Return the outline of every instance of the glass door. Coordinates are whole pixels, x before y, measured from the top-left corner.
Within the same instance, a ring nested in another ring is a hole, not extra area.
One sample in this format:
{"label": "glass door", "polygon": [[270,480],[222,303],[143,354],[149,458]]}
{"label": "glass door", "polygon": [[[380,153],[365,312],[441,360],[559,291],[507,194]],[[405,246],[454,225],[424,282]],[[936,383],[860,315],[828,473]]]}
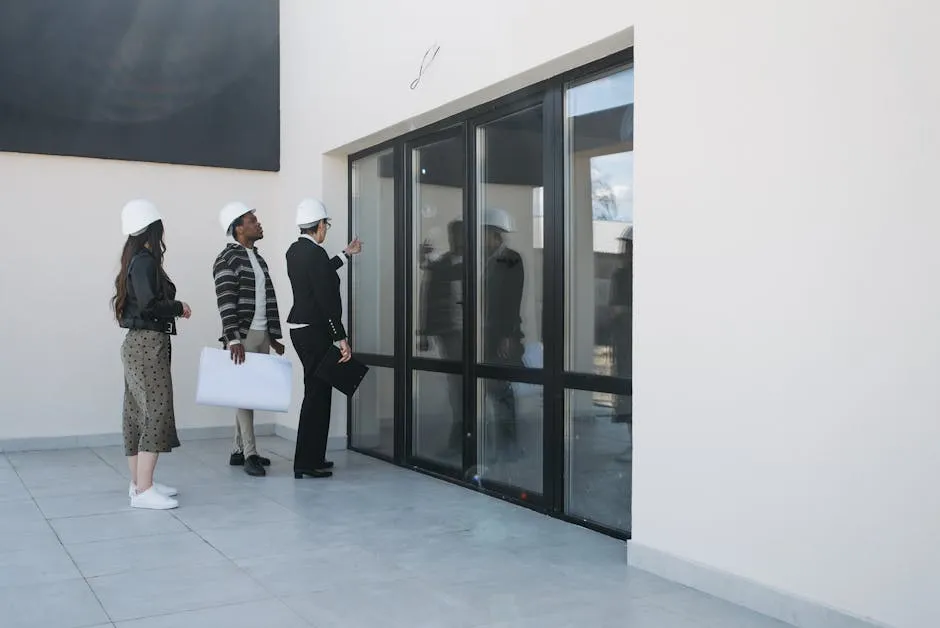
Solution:
{"label": "glass door", "polygon": [[474,356],[472,389],[475,409],[475,431],[470,471],[479,485],[534,504],[544,501],[546,404],[544,400],[546,351],[542,333],[551,310],[546,307],[544,194],[545,164],[543,159],[545,130],[543,96],[533,101],[493,115],[473,126],[474,182],[472,198],[472,246],[474,254],[473,295]]}
{"label": "glass door", "polygon": [[350,315],[354,354],[373,367],[350,409],[350,447],[462,483],[617,536],[630,536],[631,520],[632,434],[633,138],[633,53],[629,50],[398,139],[354,157],[350,161],[351,233],[364,239],[363,253],[354,260]]}
{"label": "glass door", "polygon": [[[369,373],[352,399],[348,433],[350,447],[391,460],[395,454],[395,380],[396,333],[394,312],[395,292],[395,213],[396,187],[394,173],[394,150],[389,149],[354,160],[350,165],[351,237],[358,236],[364,243],[362,253],[354,257],[350,297],[350,339],[354,356],[370,366]],[[343,244],[335,242],[338,234],[333,234],[327,250],[338,250]]]}
{"label": "glass door", "polygon": [[406,175],[408,179],[405,205],[409,222],[410,275],[408,289],[410,308],[410,340],[407,384],[410,388],[410,406],[405,425],[407,457],[410,463],[454,477],[463,476],[466,438],[465,388],[467,375],[465,366],[466,232],[464,225],[467,180],[464,129],[460,126],[406,146]]}

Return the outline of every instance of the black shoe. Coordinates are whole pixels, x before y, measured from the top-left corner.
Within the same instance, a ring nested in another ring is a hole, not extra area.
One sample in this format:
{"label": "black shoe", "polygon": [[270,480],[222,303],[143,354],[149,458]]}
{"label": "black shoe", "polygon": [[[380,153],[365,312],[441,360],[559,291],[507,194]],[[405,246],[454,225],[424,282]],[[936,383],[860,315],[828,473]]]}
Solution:
{"label": "black shoe", "polygon": [[[245,463],[245,458],[243,452],[236,452],[231,454],[229,464],[232,466],[243,466]],[[271,459],[261,456],[257,456],[262,466],[271,466]]]}
{"label": "black shoe", "polygon": [[318,470],[322,470],[331,469],[334,467],[334,462],[327,460],[316,466],[317,471]]}
{"label": "black shoe", "polygon": [[294,475],[295,479],[302,479],[306,476],[314,478],[329,478],[334,474],[330,471],[322,470],[295,470]]}
{"label": "black shoe", "polygon": [[245,461],[244,468],[245,472],[250,476],[257,477],[261,477],[266,475],[266,471],[262,465],[259,456],[255,455],[250,457]]}

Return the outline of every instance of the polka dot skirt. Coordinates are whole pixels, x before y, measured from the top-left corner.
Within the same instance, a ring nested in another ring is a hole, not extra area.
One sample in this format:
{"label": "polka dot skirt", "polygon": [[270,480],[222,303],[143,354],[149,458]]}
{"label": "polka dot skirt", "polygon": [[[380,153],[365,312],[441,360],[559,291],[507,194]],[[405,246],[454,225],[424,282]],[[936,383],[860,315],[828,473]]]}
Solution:
{"label": "polka dot skirt", "polygon": [[123,416],[123,431],[125,455],[130,456],[137,455],[140,451],[152,453],[165,453],[180,445],[176,429],[170,364],[171,360],[170,336],[165,333],[147,330],[130,330],[125,337],[121,350],[125,381]]}

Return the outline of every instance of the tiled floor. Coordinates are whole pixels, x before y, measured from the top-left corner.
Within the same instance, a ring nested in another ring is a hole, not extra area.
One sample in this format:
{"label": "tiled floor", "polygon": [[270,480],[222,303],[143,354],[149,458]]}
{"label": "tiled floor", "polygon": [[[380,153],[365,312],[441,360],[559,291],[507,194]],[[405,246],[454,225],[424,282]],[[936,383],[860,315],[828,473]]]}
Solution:
{"label": "tiled floor", "polygon": [[261,444],[274,460],[269,477],[254,479],[227,465],[228,441],[192,441],[160,461],[158,479],[181,489],[179,510],[168,512],[133,511],[128,506],[125,462],[118,448],[0,454],[0,624],[5,628],[197,628],[318,627],[550,628],[574,626],[633,628],[781,628],[785,625],[626,567],[624,543],[467,490],[352,453],[336,452],[337,472],[333,479],[295,481],[290,472],[290,442],[266,437]]}

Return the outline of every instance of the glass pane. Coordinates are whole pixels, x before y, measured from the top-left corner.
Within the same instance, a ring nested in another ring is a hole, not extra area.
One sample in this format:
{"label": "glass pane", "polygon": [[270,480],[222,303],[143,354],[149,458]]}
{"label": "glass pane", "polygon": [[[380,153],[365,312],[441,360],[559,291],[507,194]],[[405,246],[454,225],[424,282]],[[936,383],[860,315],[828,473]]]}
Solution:
{"label": "glass pane", "polygon": [[479,415],[477,451],[477,467],[469,472],[470,479],[482,479],[496,481],[533,493],[542,493],[543,464],[542,459],[543,425],[543,390],[541,386],[500,380],[480,380],[479,385]]}
{"label": "glass pane", "polygon": [[413,282],[414,288],[413,321],[414,355],[456,361],[461,361],[463,345],[463,256],[464,231],[462,219],[465,183],[464,144],[462,138],[453,138],[413,150],[412,156],[413,224],[414,260]]}
{"label": "glass pane", "polygon": [[413,455],[458,469],[462,468],[463,424],[463,395],[461,375],[430,372],[414,372],[413,399],[414,408],[413,423]]}
{"label": "glass pane", "polygon": [[352,424],[351,443],[353,447],[364,450],[370,450],[389,457],[394,455],[394,369],[372,366],[352,400]]}
{"label": "glass pane", "polygon": [[632,346],[633,207],[633,68],[628,68],[568,88],[566,94],[566,170],[567,174],[566,229],[566,369],[570,371],[627,377],[631,376]]}
{"label": "glass pane", "polygon": [[567,480],[566,513],[620,530],[629,531],[631,523],[632,453],[632,397],[585,391],[568,390],[566,394],[566,476]]}
{"label": "glass pane", "polygon": [[[394,298],[394,199],[393,154],[391,149],[354,162],[352,166],[352,217],[353,233],[363,241],[362,253],[354,257],[351,341],[355,352],[389,355],[394,355],[394,316],[390,315]],[[331,241],[329,250],[340,250],[347,234],[331,233],[332,237],[342,242]]]}
{"label": "glass pane", "polygon": [[542,185],[543,113],[540,105],[479,127],[477,135],[479,161],[477,173],[478,278],[478,352],[482,363],[542,368],[542,302],[543,270]]}

